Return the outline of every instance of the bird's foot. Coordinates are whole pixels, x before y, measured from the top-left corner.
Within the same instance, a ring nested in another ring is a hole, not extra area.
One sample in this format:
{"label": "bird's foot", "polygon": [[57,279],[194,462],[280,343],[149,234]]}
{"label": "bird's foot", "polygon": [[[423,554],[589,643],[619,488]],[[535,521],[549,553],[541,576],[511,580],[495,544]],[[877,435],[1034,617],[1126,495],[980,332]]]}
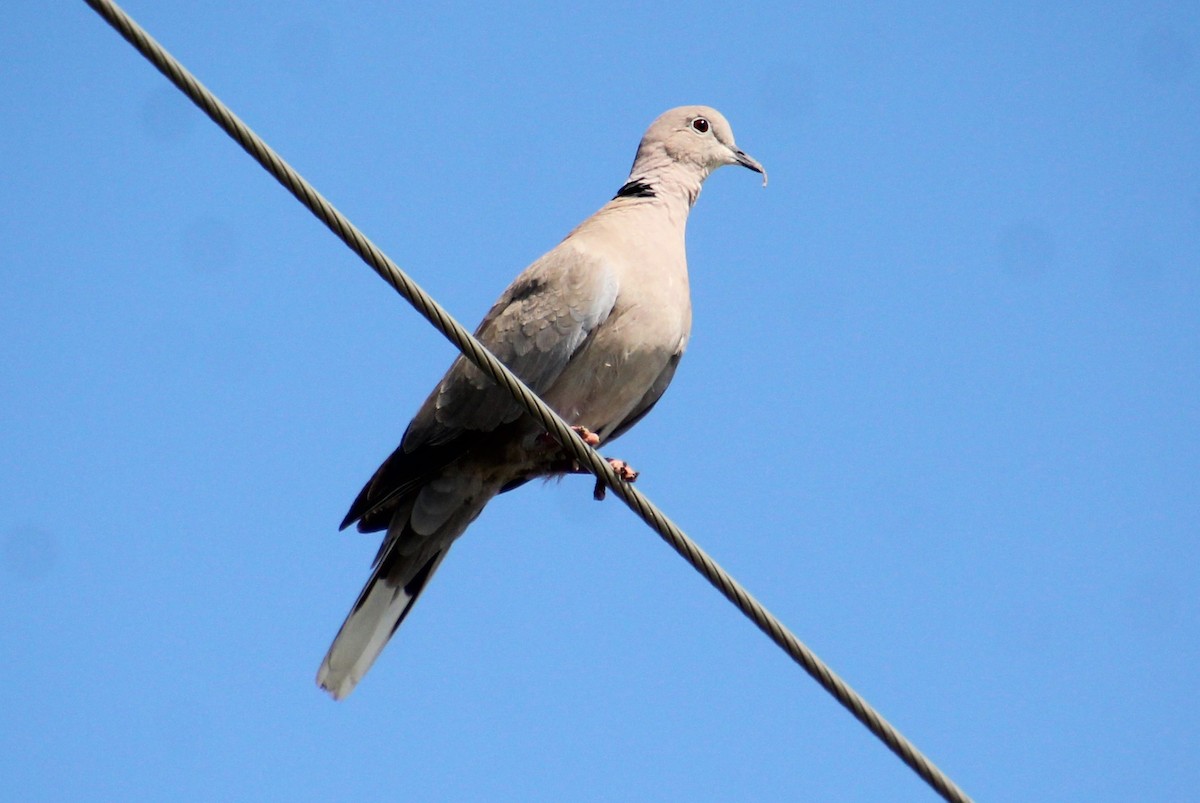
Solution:
{"label": "bird's foot", "polygon": [[630,483],[634,482],[640,474],[635,470],[624,461],[616,458],[606,458],[612,468],[623,481]]}
{"label": "bird's foot", "polygon": [[[583,426],[572,426],[571,429],[581,437],[587,446],[594,448],[599,445],[601,441],[599,436]],[[558,444],[554,437],[548,432],[544,432],[539,435],[537,439],[540,444],[550,447],[557,447]]]}
{"label": "bird's foot", "polygon": [[[628,483],[633,483],[639,475],[639,472],[635,470],[624,461],[616,458],[605,458],[621,480]],[[604,483],[601,479],[597,478],[593,496],[596,501],[601,501],[605,499],[607,489]]]}
{"label": "bird's foot", "polygon": [[570,428],[581,437],[587,445],[594,448],[599,445],[601,440],[599,436],[591,431],[587,427],[577,425]]}

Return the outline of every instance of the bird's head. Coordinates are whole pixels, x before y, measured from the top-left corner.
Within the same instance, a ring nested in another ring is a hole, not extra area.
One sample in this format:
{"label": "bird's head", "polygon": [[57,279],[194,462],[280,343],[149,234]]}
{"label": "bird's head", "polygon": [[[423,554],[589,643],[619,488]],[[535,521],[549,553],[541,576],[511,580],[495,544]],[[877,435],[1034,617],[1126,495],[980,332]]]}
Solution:
{"label": "bird's head", "polygon": [[767,175],[762,165],[737,147],[731,127],[723,115],[711,107],[695,105],[678,107],[665,112],[652,123],[642,139],[634,165],[634,176],[638,173],[639,164],[651,169],[664,167],[664,155],[670,164],[687,167],[698,172],[700,181],[718,167],[729,165],[740,165],[763,175],[763,184],[766,185]]}

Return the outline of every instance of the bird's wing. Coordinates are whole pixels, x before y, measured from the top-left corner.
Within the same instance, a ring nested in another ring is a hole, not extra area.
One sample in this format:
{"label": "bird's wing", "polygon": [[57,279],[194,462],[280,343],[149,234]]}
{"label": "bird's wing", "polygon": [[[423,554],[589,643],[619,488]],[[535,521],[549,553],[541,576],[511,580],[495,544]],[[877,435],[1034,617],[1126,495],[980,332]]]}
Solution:
{"label": "bird's wing", "polygon": [[[538,395],[546,394],[572,358],[611,314],[619,291],[615,273],[604,259],[582,251],[568,239],[527,268],[504,292],[476,329],[476,337]],[[360,521],[359,530],[372,531],[385,528],[396,499],[417,488],[437,470],[454,461],[473,445],[475,439],[519,418],[522,410],[509,393],[460,355],[418,412],[397,448],[360,492],[341,526]]]}
{"label": "bird's wing", "polygon": [[[582,345],[606,320],[614,307],[618,289],[616,275],[606,260],[580,251],[568,239],[524,271],[496,302],[476,331],[479,340],[537,394],[544,396]],[[487,432],[516,419],[522,410],[506,390],[497,385],[466,359],[460,356],[414,420],[404,439],[408,449],[452,439],[464,430]]]}

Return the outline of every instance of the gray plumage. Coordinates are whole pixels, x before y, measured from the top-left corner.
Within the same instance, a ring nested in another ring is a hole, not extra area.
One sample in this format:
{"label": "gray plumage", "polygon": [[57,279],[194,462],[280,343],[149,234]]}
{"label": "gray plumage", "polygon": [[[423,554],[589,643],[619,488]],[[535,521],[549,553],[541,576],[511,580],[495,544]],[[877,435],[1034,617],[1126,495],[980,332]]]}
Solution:
{"label": "gray plumage", "polygon": [[[729,124],[716,110],[701,105],[671,109],[653,122],[641,141],[628,181],[613,199],[518,276],[486,315],[475,336],[571,425],[585,427],[606,443],[624,432],[652,408],[671,381],[690,334],[691,312],[684,238],[686,219],[705,178],[718,166],[740,164],[767,176],[760,164],[736,148]],[[370,577],[320,667],[317,680],[336,699],[346,697],[370,667],[457,539],[494,496],[530,480],[571,470],[561,451],[503,390],[460,356],[417,413],[401,442],[357,496],[341,527],[357,522],[360,532],[387,530]]]}

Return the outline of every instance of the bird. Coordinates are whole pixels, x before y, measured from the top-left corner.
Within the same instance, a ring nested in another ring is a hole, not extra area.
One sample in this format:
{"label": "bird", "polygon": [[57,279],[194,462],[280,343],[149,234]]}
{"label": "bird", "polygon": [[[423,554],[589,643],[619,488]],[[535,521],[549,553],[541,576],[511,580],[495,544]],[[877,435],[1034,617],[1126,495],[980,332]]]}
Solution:
{"label": "bird", "polygon": [[[612,199],[517,276],[483,318],[474,335],[592,446],[604,445],[626,432],[653,408],[671,381],[690,337],[692,315],[685,247],[685,223],[707,177],[718,167],[740,165],[767,177],[762,165],[737,147],[729,122],[714,108],[696,105],[670,109],[654,120],[641,139],[628,178]],[[318,669],[317,684],[335,699],[343,699],[355,688],[408,614],[453,545],[492,498],[535,479],[580,472],[579,468],[509,394],[460,355],[417,412],[399,443],[358,494],[341,525],[367,533],[386,531],[369,577]],[[622,480],[633,481],[637,473],[620,461],[611,461]]]}

